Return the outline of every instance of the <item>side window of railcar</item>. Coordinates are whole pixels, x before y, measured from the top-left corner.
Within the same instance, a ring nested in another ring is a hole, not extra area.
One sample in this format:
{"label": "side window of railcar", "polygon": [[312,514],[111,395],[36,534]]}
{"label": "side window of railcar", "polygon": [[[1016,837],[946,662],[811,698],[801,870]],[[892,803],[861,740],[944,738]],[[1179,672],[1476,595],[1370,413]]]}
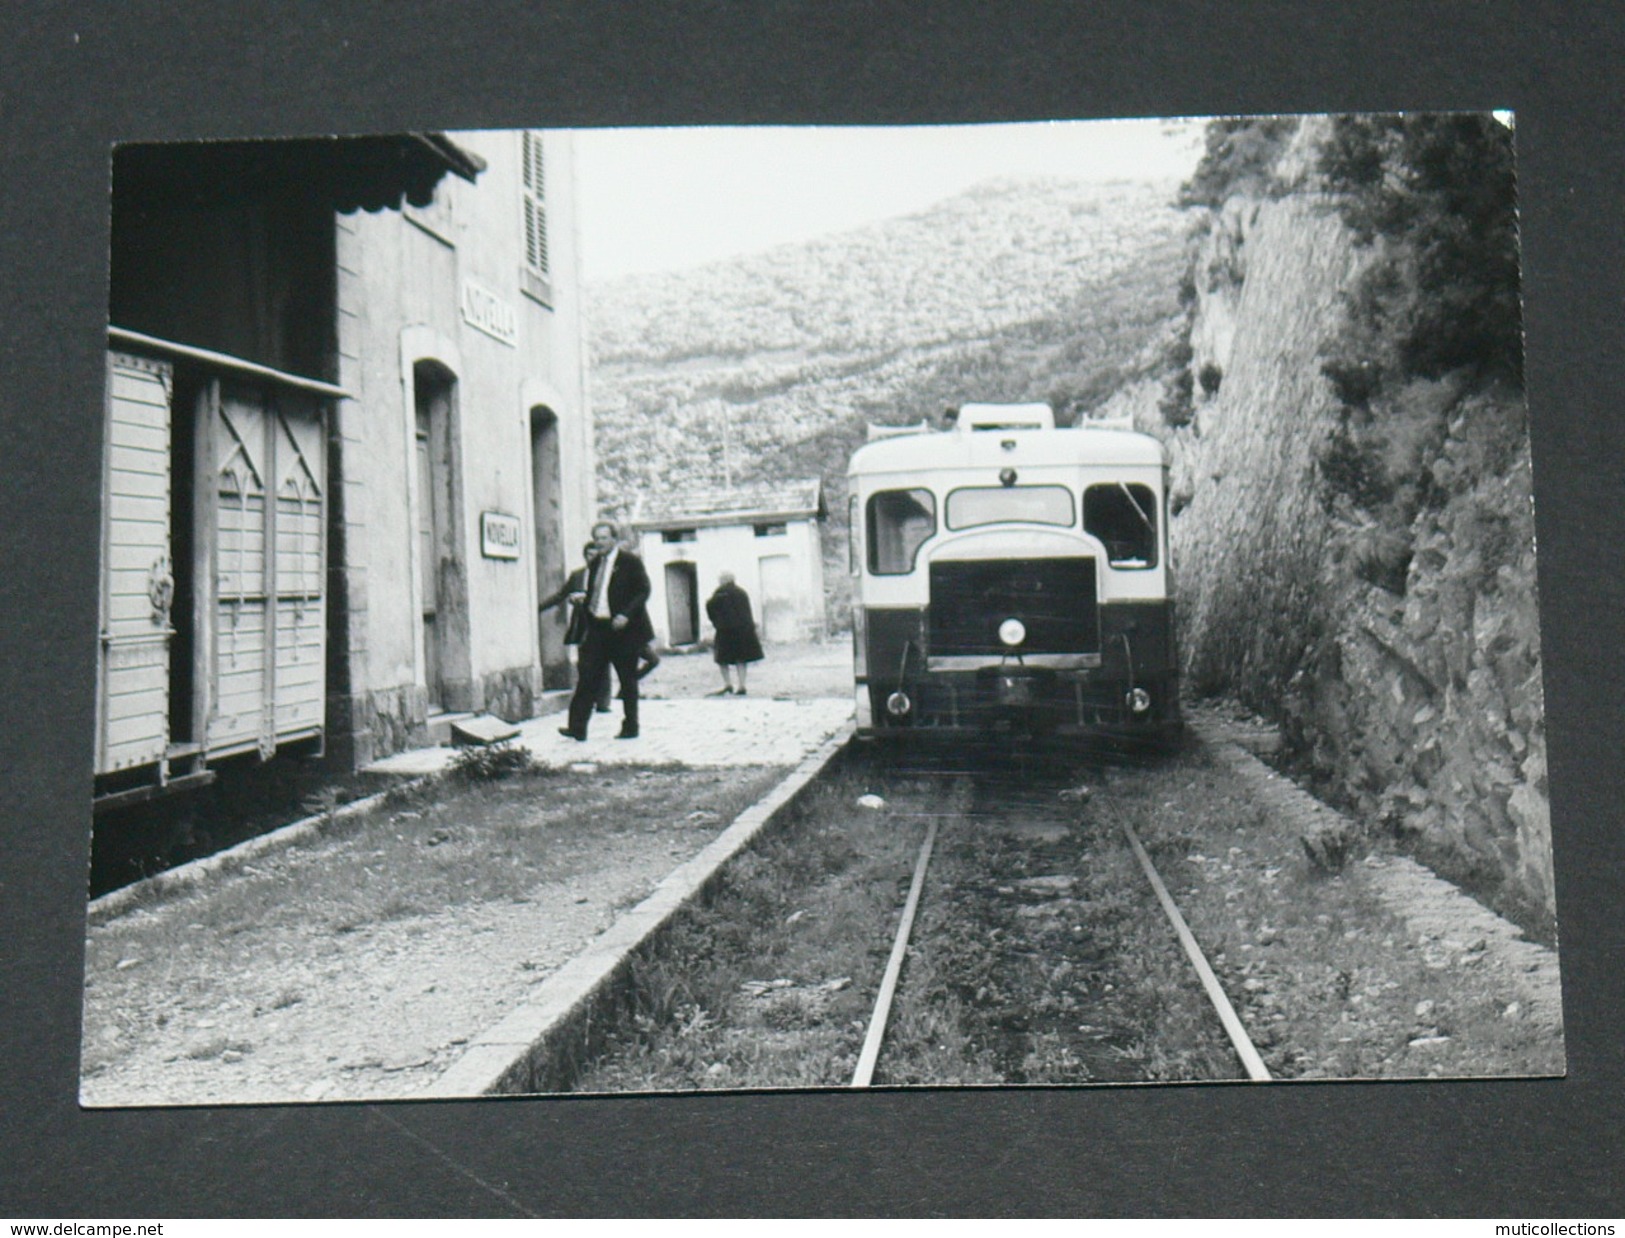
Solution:
{"label": "side window of railcar", "polygon": [[1153,490],[1145,485],[1116,482],[1092,485],[1084,492],[1084,530],[1103,541],[1110,566],[1121,569],[1143,569],[1155,567],[1157,562],[1157,505]]}
{"label": "side window of railcar", "polygon": [[948,495],[945,505],[946,525],[952,531],[1001,522],[1026,522],[1071,527],[1074,523],[1073,494],[1065,486],[1041,486],[977,487],[956,489]]}
{"label": "side window of railcar", "polygon": [[869,571],[875,575],[906,574],[912,571],[918,549],[936,531],[936,506],[934,494],[926,488],[877,492],[869,498],[867,513],[867,542]]}

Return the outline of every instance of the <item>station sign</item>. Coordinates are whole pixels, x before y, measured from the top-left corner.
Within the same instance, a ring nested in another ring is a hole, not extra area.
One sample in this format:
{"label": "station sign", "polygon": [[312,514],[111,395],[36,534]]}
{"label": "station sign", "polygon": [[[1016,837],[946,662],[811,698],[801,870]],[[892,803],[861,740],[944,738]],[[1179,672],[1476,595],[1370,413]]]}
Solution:
{"label": "station sign", "polygon": [[502,297],[474,281],[465,279],[462,284],[460,301],[462,318],[469,325],[485,334],[510,346],[517,346],[518,318],[514,306]]}
{"label": "station sign", "polygon": [[518,517],[494,511],[483,511],[481,517],[482,555],[487,558],[513,560],[519,559],[521,552],[521,523]]}

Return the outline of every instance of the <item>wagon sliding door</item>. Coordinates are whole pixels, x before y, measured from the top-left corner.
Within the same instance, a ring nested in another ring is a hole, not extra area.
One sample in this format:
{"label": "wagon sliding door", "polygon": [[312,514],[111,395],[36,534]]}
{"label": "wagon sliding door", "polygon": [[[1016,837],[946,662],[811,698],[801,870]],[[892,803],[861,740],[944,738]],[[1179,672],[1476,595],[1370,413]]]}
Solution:
{"label": "wagon sliding door", "polygon": [[158,763],[164,759],[168,742],[169,682],[171,630],[170,454],[172,370],[168,363],[111,352],[108,361],[98,676],[98,735],[96,773],[101,774]]}
{"label": "wagon sliding door", "polygon": [[325,515],[324,410],[321,401],[307,393],[219,379],[206,384],[198,417],[200,519],[200,579],[209,581],[203,662],[209,693],[204,747],[210,756],[253,750],[267,758],[280,743],[321,735],[325,682]]}

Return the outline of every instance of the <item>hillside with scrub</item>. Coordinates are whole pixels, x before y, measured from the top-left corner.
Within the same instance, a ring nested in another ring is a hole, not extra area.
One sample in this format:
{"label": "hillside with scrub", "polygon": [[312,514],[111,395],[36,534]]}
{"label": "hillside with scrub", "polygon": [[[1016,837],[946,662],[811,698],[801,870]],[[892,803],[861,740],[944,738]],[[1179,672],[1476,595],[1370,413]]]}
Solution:
{"label": "hillside with scrub", "polygon": [[638,494],[735,482],[823,477],[830,516],[825,538],[832,621],[844,623],[845,468],[869,424],[912,424],[966,400],[1048,400],[1064,421],[1087,415],[1149,364],[1161,365],[1160,338],[1174,314],[1185,224],[1173,201],[1177,185],[1097,185],[1062,180],[989,182],[917,214],[822,239],[674,273],[623,278],[592,290],[591,343],[600,494],[609,509],[629,512]]}

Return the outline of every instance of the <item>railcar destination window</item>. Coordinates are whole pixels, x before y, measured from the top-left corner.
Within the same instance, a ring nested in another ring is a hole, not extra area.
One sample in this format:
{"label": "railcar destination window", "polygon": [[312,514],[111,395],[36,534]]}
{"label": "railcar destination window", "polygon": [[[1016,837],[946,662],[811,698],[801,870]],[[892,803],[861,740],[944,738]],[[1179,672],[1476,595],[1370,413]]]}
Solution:
{"label": "railcar destination window", "polygon": [[1013,522],[1034,523],[1071,527],[1075,519],[1072,492],[1063,486],[1046,485],[1038,486],[957,488],[948,495],[945,507],[946,525],[951,530],[960,530],[995,523]]}
{"label": "railcar destination window", "polygon": [[1106,547],[1108,562],[1114,568],[1129,570],[1155,568],[1157,561],[1156,499],[1151,488],[1144,485],[1117,482],[1092,485],[1085,491],[1083,505],[1085,530],[1100,540]]}
{"label": "railcar destination window", "polygon": [[936,532],[936,504],[933,492],[923,488],[877,492],[869,498],[867,513],[868,570],[875,575],[907,574],[913,570],[918,548]]}

